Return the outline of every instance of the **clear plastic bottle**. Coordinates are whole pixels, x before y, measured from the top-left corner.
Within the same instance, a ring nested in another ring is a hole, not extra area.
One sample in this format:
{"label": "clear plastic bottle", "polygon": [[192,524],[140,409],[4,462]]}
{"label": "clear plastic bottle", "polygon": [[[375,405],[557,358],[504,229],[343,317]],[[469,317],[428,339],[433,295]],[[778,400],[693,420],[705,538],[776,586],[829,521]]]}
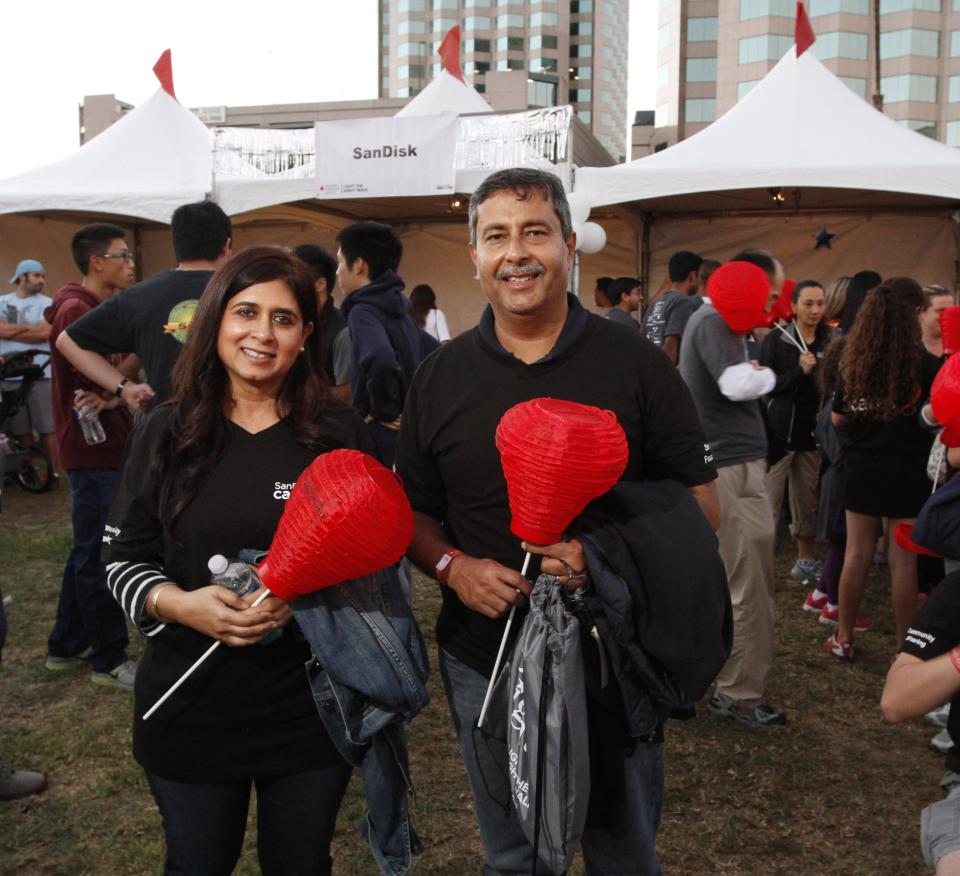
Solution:
{"label": "clear plastic bottle", "polygon": [[[259,579],[251,566],[239,560],[229,561],[225,556],[217,554],[209,558],[208,566],[213,582],[230,590],[240,596],[255,592],[261,585]],[[283,629],[276,629],[266,634],[259,644],[268,645],[280,637],[283,633]]]}
{"label": "clear plastic bottle", "polygon": [[[95,407],[90,405],[75,412],[82,431],[84,439],[87,445],[95,445],[106,441],[106,434]],[[78,388],[75,392],[75,400],[83,394]]]}

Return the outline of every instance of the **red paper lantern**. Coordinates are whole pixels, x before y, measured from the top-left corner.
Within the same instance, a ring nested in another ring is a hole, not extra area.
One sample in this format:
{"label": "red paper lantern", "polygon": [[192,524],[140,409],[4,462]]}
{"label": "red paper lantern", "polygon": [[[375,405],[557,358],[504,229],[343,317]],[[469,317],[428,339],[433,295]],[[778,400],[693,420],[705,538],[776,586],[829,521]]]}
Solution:
{"label": "red paper lantern", "polygon": [[369,455],[354,450],[340,449],[319,456],[301,474],[286,504],[267,557],[259,568],[260,579],[269,590],[286,601],[311,592],[382,569],[398,561],[403,555],[413,536],[413,513],[398,477]]}
{"label": "red paper lantern", "polygon": [[511,512],[511,531],[524,541],[542,545],[558,543],[572,520],[593,499],[605,493],[618,481],[626,467],[629,454],[626,437],[614,413],[574,402],[548,398],[538,398],[514,406],[505,413],[497,427],[496,440],[507,485]]}
{"label": "red paper lantern", "polygon": [[708,295],[712,304],[732,331],[739,334],[745,334],[760,324],[764,315],[769,296],[770,286],[768,277],[759,267],[747,262],[730,262],[714,271],[708,282]]}
{"label": "red paper lantern", "polygon": [[940,438],[947,447],[960,446],[960,356],[951,356],[940,369],[932,385],[930,401],[937,421],[945,428]]}
{"label": "red paper lantern", "polygon": [[960,350],[960,305],[945,309],[940,315],[940,324],[943,347],[945,355],[952,355]]}
{"label": "red paper lantern", "polygon": [[904,550],[918,554],[938,558],[943,556],[937,552],[924,547],[913,541],[912,536],[913,524],[909,523],[898,523],[895,527],[894,536],[896,543]]}

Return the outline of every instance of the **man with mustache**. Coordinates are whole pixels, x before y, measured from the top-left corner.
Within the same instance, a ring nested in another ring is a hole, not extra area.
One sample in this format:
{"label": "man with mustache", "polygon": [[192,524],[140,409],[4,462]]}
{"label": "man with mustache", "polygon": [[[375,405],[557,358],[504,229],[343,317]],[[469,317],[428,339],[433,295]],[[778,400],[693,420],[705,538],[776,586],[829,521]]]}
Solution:
{"label": "man with mustache", "polygon": [[[508,611],[515,605],[524,607],[532,587],[519,571],[525,548],[541,556],[541,571],[558,576],[566,587],[582,582],[587,562],[577,539],[550,546],[524,546],[509,532],[510,516],[506,486],[493,436],[503,414],[517,403],[546,395],[614,410],[627,436],[630,453],[625,480],[673,478],[687,484],[714,526],[717,515],[712,468],[705,463],[702,432],[690,395],[668,360],[634,330],[588,313],[567,290],[575,243],[566,196],[557,177],[538,170],[518,168],[493,173],[475,190],[470,203],[470,253],[488,304],[476,329],[461,334],[424,362],[412,382],[404,412],[396,464],[415,512],[415,534],[407,556],[441,583],[443,603],[437,627],[441,672],[468,775],[485,850],[485,874],[531,873],[534,853],[511,806],[506,746],[474,732]],[[645,739],[623,738],[622,804],[603,826],[589,825],[581,841],[590,872],[659,874],[654,845],[662,796],[662,727]]]}

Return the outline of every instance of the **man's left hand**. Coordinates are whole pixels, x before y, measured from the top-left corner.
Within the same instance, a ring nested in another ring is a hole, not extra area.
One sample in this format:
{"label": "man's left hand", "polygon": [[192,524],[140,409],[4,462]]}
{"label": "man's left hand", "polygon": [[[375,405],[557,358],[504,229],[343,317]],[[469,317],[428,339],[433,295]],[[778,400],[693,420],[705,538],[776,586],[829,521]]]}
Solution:
{"label": "man's left hand", "polygon": [[586,584],[587,564],[582,545],[576,538],[546,546],[523,542],[521,546],[525,551],[542,556],[541,569],[544,573],[558,577],[562,585],[571,589],[575,589]]}

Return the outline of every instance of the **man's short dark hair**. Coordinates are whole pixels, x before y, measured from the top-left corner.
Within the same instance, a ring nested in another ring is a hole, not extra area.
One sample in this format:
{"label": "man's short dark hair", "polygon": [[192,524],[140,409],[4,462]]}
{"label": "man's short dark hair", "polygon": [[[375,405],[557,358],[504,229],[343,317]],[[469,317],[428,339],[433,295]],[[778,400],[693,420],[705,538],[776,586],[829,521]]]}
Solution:
{"label": "man's short dark hair", "polygon": [[769,280],[773,282],[776,275],[776,260],[772,254],[768,251],[756,248],[752,248],[743,251],[732,258],[731,261],[739,261],[751,263],[760,268],[767,274]]}
{"label": "man's short dark hair", "polygon": [[513,192],[518,199],[524,201],[528,200],[534,191],[539,192],[545,200],[551,203],[560,222],[563,240],[567,242],[572,232],[572,221],[568,201],[561,182],[557,176],[549,172],[528,168],[510,168],[495,172],[486,178],[472,194],[469,205],[470,244],[477,245],[477,215],[479,206],[493,195],[506,190]]}
{"label": "man's short dark hair", "polygon": [[702,262],[698,272],[700,289],[705,290],[710,277],[716,269],[722,265],[717,259],[705,258]]}
{"label": "man's short dark hair", "polygon": [[698,272],[703,261],[702,257],[691,251],[678,251],[671,256],[668,263],[669,278],[671,282],[682,282],[686,280],[691,272]]}
{"label": "man's short dark hair", "polygon": [[800,295],[804,289],[811,288],[819,288],[823,292],[823,285],[820,281],[812,279],[807,279],[798,282],[793,289],[791,297],[792,303],[796,304],[799,301]]}
{"label": "man's short dark hair", "polygon": [[607,290],[606,294],[612,306],[616,307],[624,296],[640,285],[640,281],[636,278],[630,277],[619,277],[611,282]]}
{"label": "man's short dark hair", "polygon": [[336,238],[348,268],[352,268],[357,258],[362,258],[367,265],[369,278],[372,283],[389,270],[397,271],[402,258],[403,248],[402,243],[393,228],[388,225],[374,221],[363,221],[349,226],[341,230]]}
{"label": "man's short dark hair", "polygon": [[336,257],[318,245],[312,244],[300,244],[293,249],[293,254],[307,265],[315,282],[322,278],[326,280],[326,286],[328,294],[332,294],[336,281],[337,262]]}
{"label": "man's short dark hair", "polygon": [[95,223],[81,228],[74,234],[71,243],[71,253],[74,261],[81,273],[85,276],[89,273],[89,261],[92,256],[102,255],[106,252],[113,240],[125,238],[125,230],[117,225],[106,223]]}
{"label": "man's short dark hair", "polygon": [[608,289],[610,285],[613,281],[612,277],[605,276],[603,277],[599,277],[596,281],[596,286],[602,293],[606,294]]}
{"label": "man's short dark hair", "polygon": [[171,219],[171,228],[175,255],[178,262],[201,261],[214,261],[218,259],[232,234],[232,224],[226,213],[212,200],[182,205],[175,210]]}

